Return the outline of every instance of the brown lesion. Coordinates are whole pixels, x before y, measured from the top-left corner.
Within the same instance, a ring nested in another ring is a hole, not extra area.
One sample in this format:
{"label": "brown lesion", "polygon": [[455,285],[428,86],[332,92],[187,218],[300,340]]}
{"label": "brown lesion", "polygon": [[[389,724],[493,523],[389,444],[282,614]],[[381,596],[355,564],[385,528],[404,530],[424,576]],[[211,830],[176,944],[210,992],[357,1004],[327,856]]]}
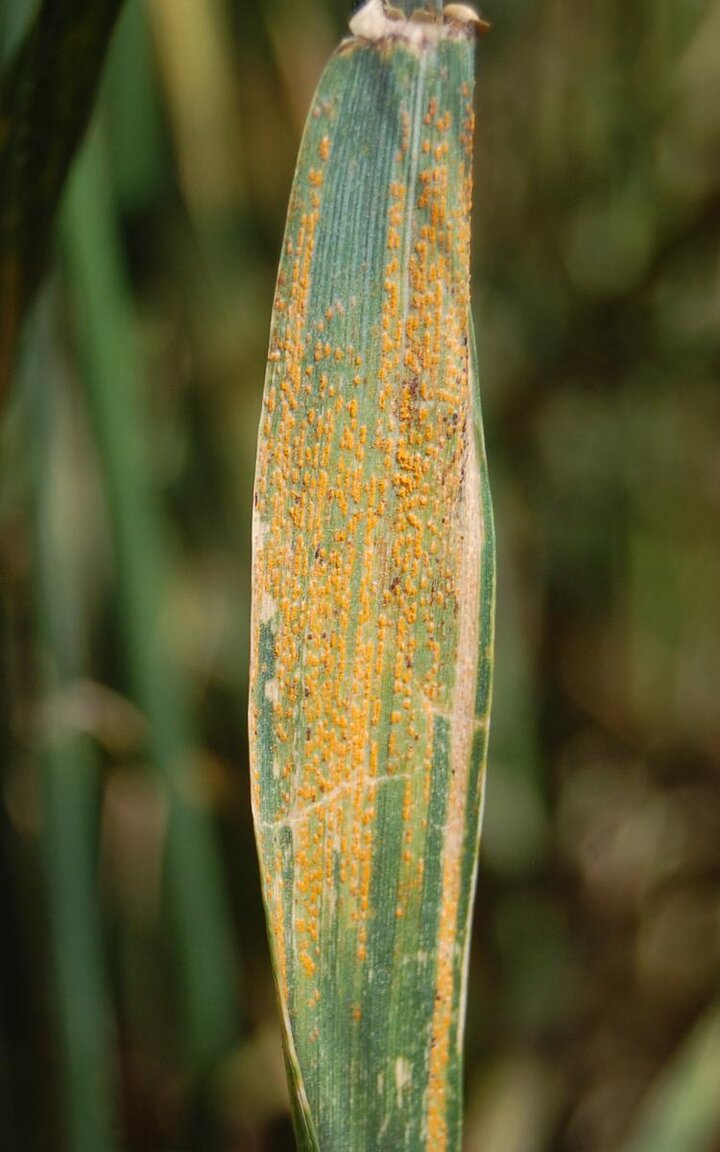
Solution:
{"label": "brown lesion", "polygon": [[47,256],[56,212],[68,169],[88,123],[105,54],[123,0],[44,0],[19,48],[0,79],[0,398],[9,386],[21,323],[40,281]]}

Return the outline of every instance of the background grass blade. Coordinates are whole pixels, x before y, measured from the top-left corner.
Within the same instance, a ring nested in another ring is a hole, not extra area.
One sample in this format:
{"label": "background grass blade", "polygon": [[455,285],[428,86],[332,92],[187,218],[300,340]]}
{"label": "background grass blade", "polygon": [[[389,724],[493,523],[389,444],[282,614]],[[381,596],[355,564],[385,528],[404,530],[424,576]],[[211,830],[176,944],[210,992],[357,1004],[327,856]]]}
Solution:
{"label": "background grass blade", "polygon": [[163,526],[153,498],[148,453],[135,390],[142,375],[133,351],[135,335],[128,307],[128,293],[121,264],[113,205],[104,170],[100,137],[93,135],[69,184],[64,213],[65,249],[74,284],[85,368],[85,385],[110,512],[127,664],[134,695],[149,723],[149,751],[168,805],[167,877],[177,945],[186,1052],[196,1068],[205,1066],[229,1046],[236,1029],[236,974],[223,879],[212,827],[199,801],[196,750],[185,684],[169,649],[166,608],[169,580]]}
{"label": "background grass blade", "polygon": [[4,392],[10,377],[14,348],[23,315],[36,288],[43,268],[60,196],[70,162],[89,122],[101,68],[122,0],[44,0],[21,43],[0,79],[0,395]]}
{"label": "background grass blade", "polygon": [[460,1148],[461,1059],[468,934],[481,814],[490,694],[495,555],[469,297],[469,267],[474,29],[468,24],[396,22],[391,31],[380,3],[366,5],[326,70],[309,115],[296,172],[276,293],[256,472],[250,724],[253,802],[266,906],[301,1141],[319,1149]]}
{"label": "background grass blade", "polygon": [[720,1004],[715,1003],[702,1017],[679,1052],[650,1091],[633,1124],[630,1136],[622,1143],[621,1152],[710,1152],[717,1148],[720,1135]]}
{"label": "background grass blade", "polygon": [[[115,1091],[115,1039],[106,976],[97,862],[100,781],[94,749],[86,734],[76,733],[69,724],[48,722],[38,726],[42,749],[42,820],[54,1007],[58,1033],[65,1129],[63,1146],[70,1152],[112,1152],[119,1147]],[[77,530],[82,527],[77,492],[58,482],[64,456],[71,449],[67,441],[68,417],[62,410],[64,394],[57,372],[53,372],[53,298],[48,292],[39,300],[24,372],[29,454],[34,463],[35,581],[45,714],[48,719],[63,690],[87,674],[87,604],[83,603],[83,581],[79,576]]]}

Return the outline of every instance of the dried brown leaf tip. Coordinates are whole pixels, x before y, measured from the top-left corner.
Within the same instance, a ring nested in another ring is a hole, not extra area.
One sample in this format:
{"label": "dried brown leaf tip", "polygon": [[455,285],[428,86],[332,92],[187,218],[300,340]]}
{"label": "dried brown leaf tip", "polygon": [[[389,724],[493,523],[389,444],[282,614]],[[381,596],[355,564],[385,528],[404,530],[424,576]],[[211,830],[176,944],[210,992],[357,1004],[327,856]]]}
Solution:
{"label": "dried brown leaf tip", "polygon": [[491,27],[490,23],[484,19],[469,5],[452,3],[444,7],[442,15],[443,22],[463,25],[472,28],[478,36],[485,34]]}
{"label": "dried brown leaf tip", "polygon": [[401,10],[385,4],[380,0],[368,0],[356,12],[350,22],[350,29],[354,36],[370,41],[397,39],[418,43],[429,40],[433,41],[460,36],[479,36],[489,29],[490,25],[468,4],[449,4],[439,14],[424,9],[416,9],[409,18]]}

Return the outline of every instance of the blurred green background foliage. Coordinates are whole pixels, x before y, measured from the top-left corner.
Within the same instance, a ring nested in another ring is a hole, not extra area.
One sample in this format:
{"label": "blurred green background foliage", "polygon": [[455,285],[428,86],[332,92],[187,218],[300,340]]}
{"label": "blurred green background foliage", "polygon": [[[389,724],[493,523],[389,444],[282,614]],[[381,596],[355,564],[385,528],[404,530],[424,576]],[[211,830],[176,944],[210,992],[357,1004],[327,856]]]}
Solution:
{"label": "blurred green background foliage", "polygon": [[[296,151],[313,87],[348,18],[342,0],[127,0],[111,49],[92,130],[66,190],[49,277],[25,330],[18,376],[0,427],[0,916],[0,1145],[9,1152],[283,1150],[293,1146],[249,813],[246,718],[250,503],[257,427],[275,272]],[[488,0],[483,12],[495,26],[478,51],[473,293],[499,548],[497,671],[487,804],[471,961],[467,1058],[467,1152],[718,1152],[720,1145],[720,11],[719,0]],[[2,0],[1,58],[19,43],[33,4]]]}

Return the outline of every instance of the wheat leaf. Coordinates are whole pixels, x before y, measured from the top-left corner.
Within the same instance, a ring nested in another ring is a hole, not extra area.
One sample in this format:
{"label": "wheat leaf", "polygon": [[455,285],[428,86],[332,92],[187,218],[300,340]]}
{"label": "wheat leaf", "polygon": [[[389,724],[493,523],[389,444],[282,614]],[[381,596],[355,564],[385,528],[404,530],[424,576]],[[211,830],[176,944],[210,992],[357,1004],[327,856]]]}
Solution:
{"label": "wheat leaf", "polygon": [[466,10],[425,22],[399,20],[372,0],[350,24],[356,34],[342,43],[323,75],[309,115],[297,166],[277,284],[259,440],[255,493],[250,727],[253,806],[264,894],[299,1141],[313,1150],[460,1148],[461,1058],[468,939],[481,815],[490,695],[494,596],[494,551],[469,294],[474,29]]}

